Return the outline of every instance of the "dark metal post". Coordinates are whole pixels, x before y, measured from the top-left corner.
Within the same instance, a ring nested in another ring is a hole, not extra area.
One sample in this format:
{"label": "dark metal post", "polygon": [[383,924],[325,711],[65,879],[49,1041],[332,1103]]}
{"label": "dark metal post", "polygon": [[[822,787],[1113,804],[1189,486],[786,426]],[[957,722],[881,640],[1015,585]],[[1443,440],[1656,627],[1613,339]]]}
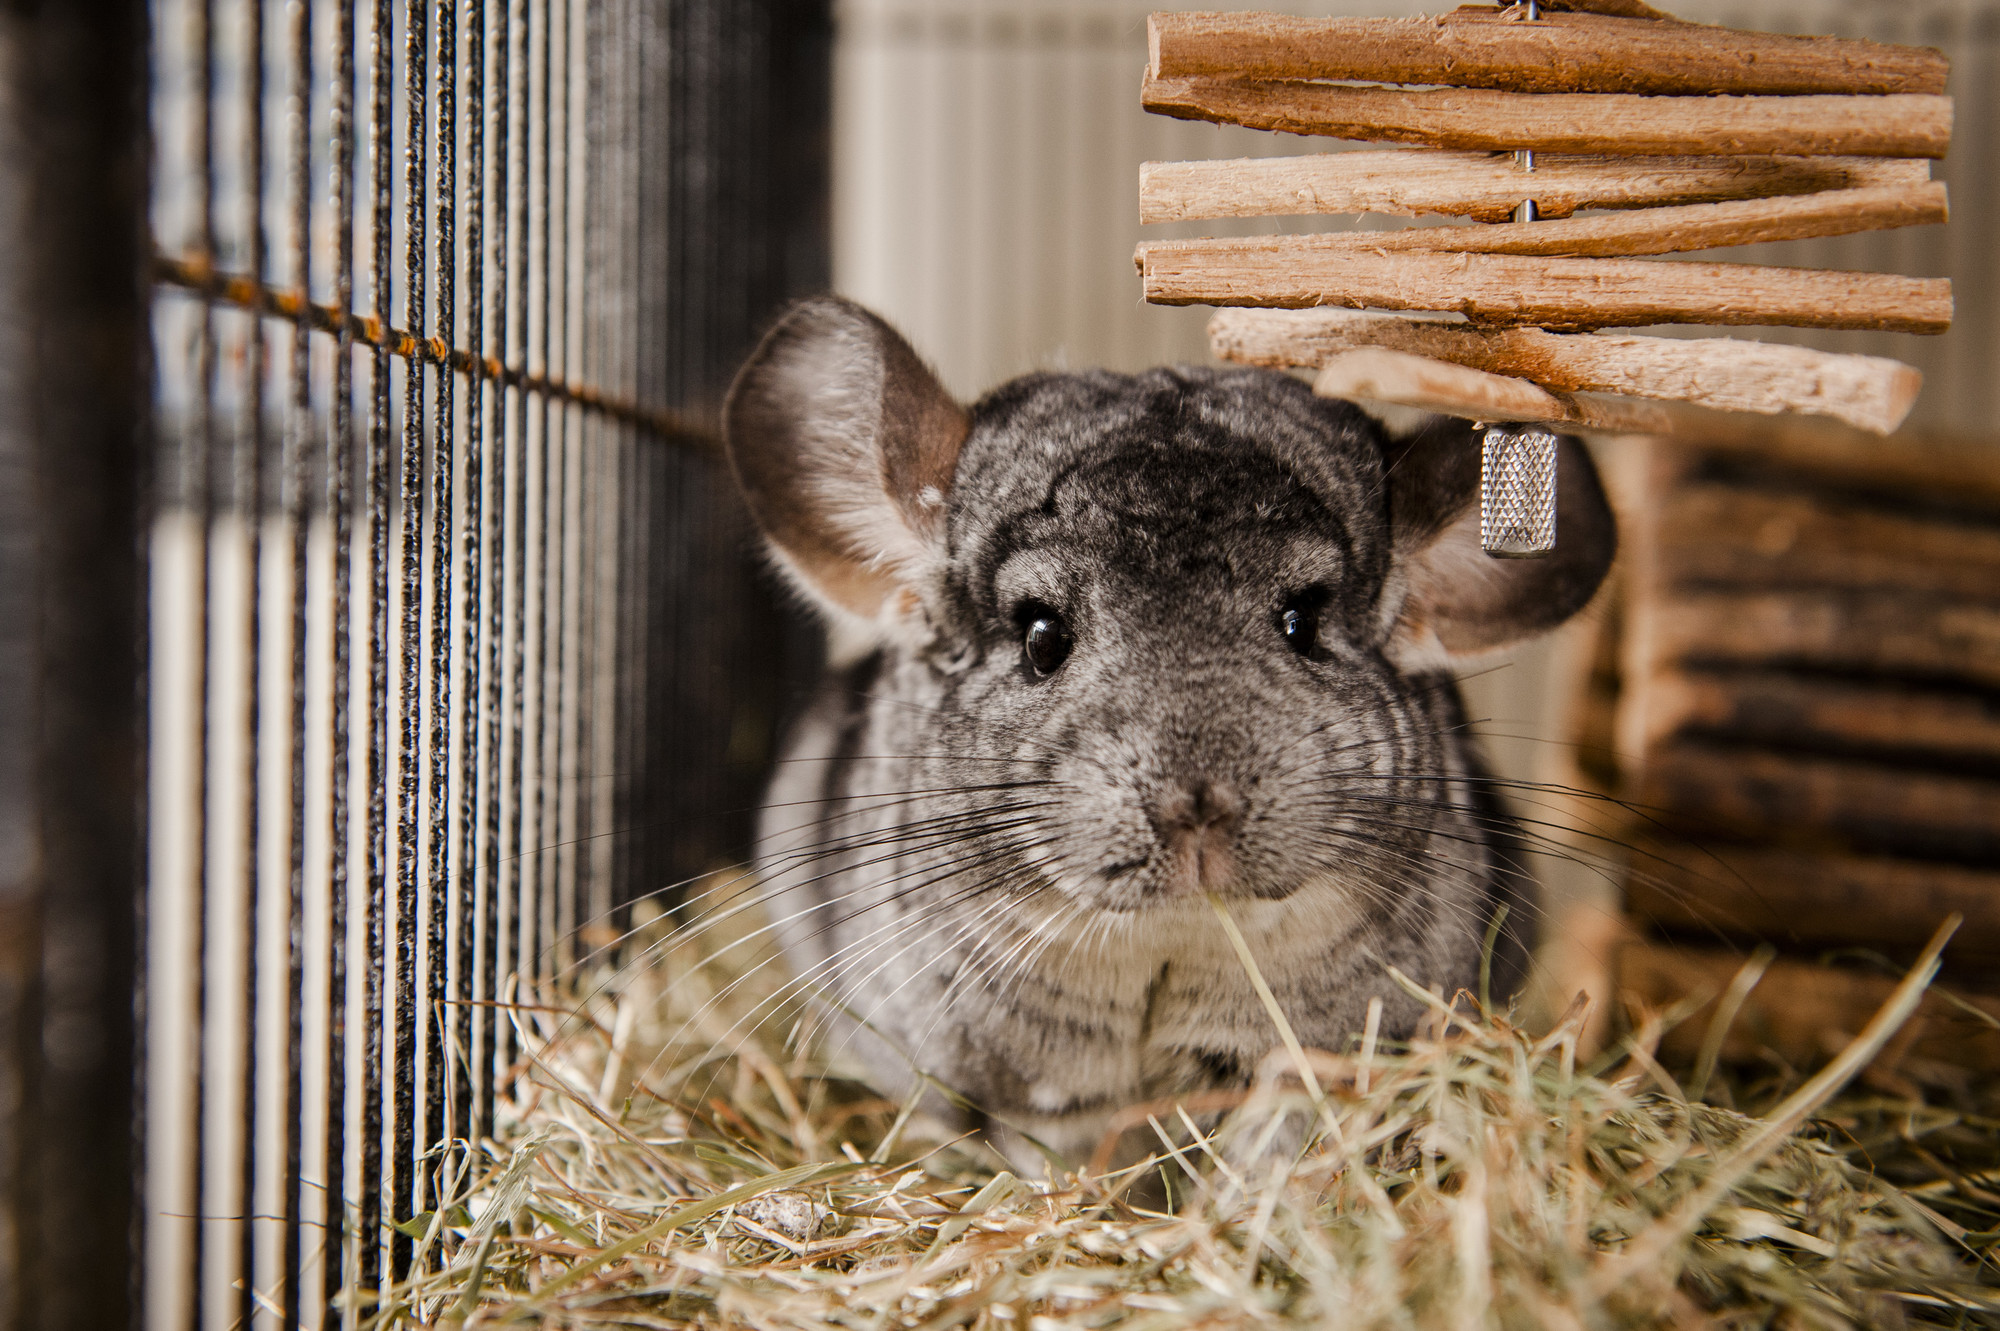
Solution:
{"label": "dark metal post", "polygon": [[[141,805],[145,510],[149,411],[145,212],[147,180],[145,7],[135,0],[9,0],[0,6],[0,1324],[23,1327],[122,1327],[134,1321],[134,1289],[104,1271],[108,1264],[136,1273],[135,1004],[143,826]],[[79,1269],[78,1253],[96,1254],[90,1273]]]}

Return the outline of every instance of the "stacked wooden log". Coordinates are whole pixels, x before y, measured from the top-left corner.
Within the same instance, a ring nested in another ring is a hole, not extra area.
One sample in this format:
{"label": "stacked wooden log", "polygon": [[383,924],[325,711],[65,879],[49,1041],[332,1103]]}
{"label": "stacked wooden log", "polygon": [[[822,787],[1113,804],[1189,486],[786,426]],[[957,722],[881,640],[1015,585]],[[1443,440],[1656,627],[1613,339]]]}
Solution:
{"label": "stacked wooden log", "polygon": [[[1622,791],[1639,809],[1626,906],[1655,939],[1628,947],[1623,984],[1661,1004],[1742,960],[1717,945],[1762,940],[1797,956],[1850,947],[1907,960],[1949,913],[1966,917],[1949,955],[1975,988],[2000,993],[2000,449],[1990,443],[1907,436],[1894,444],[1795,428],[1624,445],[1622,676],[1615,747],[1624,763]],[[1985,1065],[2000,1067],[2000,1040],[1962,1051]],[[1819,976],[1809,983],[1824,1002],[1840,985]],[[1781,960],[1779,990],[1803,973]],[[1863,982],[1851,1005],[1863,1008],[1874,990]]]}
{"label": "stacked wooden log", "polygon": [[1260,14],[1153,14],[1143,104],[1153,112],[1298,134],[1426,145],[1265,159],[1145,164],[1141,173],[1141,221],[1364,212],[1471,219],[1469,223],[1379,231],[1144,242],[1135,255],[1149,302],[1261,307],[1218,324],[1217,351],[1257,363],[1320,367],[1322,393],[1391,401],[1493,420],[1546,420],[1617,430],[1655,425],[1631,399],[1675,399],[1730,411],[1821,413],[1884,434],[1908,414],[1918,376],[1894,361],[1748,343],[1600,334],[1594,330],[1674,323],[1945,331],[1953,314],[1948,280],[1647,257],[1945,221],[1947,196],[1928,166],[1949,147],[1952,113],[1941,52],[1860,41],[1753,33],[1677,21],[1630,0],[1557,0],[1529,17],[1528,5],[1470,6],[1428,19],[1309,19]]}

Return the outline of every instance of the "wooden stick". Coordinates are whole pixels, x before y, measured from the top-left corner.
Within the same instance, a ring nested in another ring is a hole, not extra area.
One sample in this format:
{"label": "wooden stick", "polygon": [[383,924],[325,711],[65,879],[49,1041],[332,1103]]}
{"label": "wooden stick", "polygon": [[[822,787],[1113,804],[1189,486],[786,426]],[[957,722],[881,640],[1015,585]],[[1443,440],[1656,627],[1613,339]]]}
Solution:
{"label": "wooden stick", "polygon": [[1601,258],[1538,258],[1491,254],[1386,253],[1363,251],[1299,252],[1254,238],[1220,242],[1199,252],[1141,251],[1144,296],[1151,303],[1237,305],[1294,308],[1322,306],[1460,312],[1475,323],[1573,329],[1677,323],[1855,328],[1940,334],[1950,326],[1952,312],[1950,280],[1772,266]]}
{"label": "wooden stick", "polygon": [[1679,485],[1655,498],[1656,577],[1662,586],[1743,587],[1760,589],[1841,587],[1980,599],[2000,587],[2000,528],[1944,519],[1922,512],[1899,512],[1871,497],[1864,503],[1752,487],[1692,482]]}
{"label": "wooden stick", "polygon": [[1320,396],[1385,403],[1475,420],[1548,422],[1594,431],[1622,434],[1658,434],[1670,430],[1672,422],[1656,404],[1621,398],[1552,394],[1524,380],[1474,370],[1440,360],[1379,348],[1365,348],[1334,355],[1318,374],[1313,390]]}
{"label": "wooden stick", "polygon": [[1683,339],[1602,334],[1558,335],[1535,329],[1482,330],[1466,324],[1324,308],[1307,311],[1220,310],[1209,323],[1210,349],[1221,359],[1276,367],[1317,366],[1339,352],[1374,345],[1527,380],[1557,392],[1589,391],[1688,401],[1725,411],[1766,413],[1803,412],[1829,415],[1876,433],[1886,433],[1902,421],[1916,398],[1922,377],[1911,368],[1885,358],[1835,355],[1797,347],[1727,338]]}
{"label": "wooden stick", "polygon": [[1840,759],[1677,741],[1648,752],[1637,790],[1638,803],[1678,820],[1691,820],[1706,835],[1726,832],[1761,838],[1774,834],[1807,835],[1856,849],[1893,849],[1962,861],[1984,861],[2000,855],[2000,781]]}
{"label": "wooden stick", "polygon": [[1370,346],[1336,354],[1327,360],[1315,380],[1314,393],[1324,397],[1374,400],[1472,418],[1500,421],[1559,421],[1569,419],[1572,413],[1564,401],[1531,383],[1417,355]]}
{"label": "wooden stick", "polygon": [[[1722,1044],[1722,1056],[1730,1062],[1752,1061],[1768,1048],[1795,1064],[1813,1064],[1840,1050],[1894,992],[1896,980],[1879,974],[1782,959],[1773,962],[1743,1005]],[[1658,1010],[1689,996],[1722,994],[1746,959],[1738,953],[1635,941],[1620,949],[1618,988]],[[1927,995],[1915,1018],[1876,1061],[1892,1068],[1909,1056],[1977,1070],[2000,1069],[2000,1029],[1935,994]],[[1716,1009],[1712,1000],[1665,1034],[1661,1051],[1678,1061],[1693,1061]],[[2000,1020],[2000,1001],[1975,996],[1966,1001]]]}
{"label": "wooden stick", "polygon": [[[1675,408],[1675,453],[1739,460],[1759,469],[1771,469],[1809,484],[1816,481],[1888,491],[1915,499],[1935,499],[1955,508],[1976,502],[2000,509],[2000,452],[1985,435],[1902,430],[1888,449],[1873,435],[1820,418],[1800,415],[1758,418]],[[1272,312],[1267,318],[1299,317],[1286,312]],[[1229,318],[1252,317],[1242,312],[1230,312]]]}
{"label": "wooden stick", "polygon": [[2000,761],[2000,715],[1978,696],[1886,682],[1827,679],[1776,670],[1673,667],[1652,674],[1644,683],[1643,739],[1647,749],[1688,731],[1795,749],[1872,751],[1993,766]]}
{"label": "wooden stick", "polygon": [[1443,214],[1490,222],[1507,222],[1521,199],[1532,192],[1541,219],[1564,219],[1580,209],[1625,209],[1875,188],[1914,190],[1930,180],[1927,160],[1850,157],[1627,157],[1538,155],[1532,178],[1520,170],[1511,154],[1411,149],[1381,149],[1271,158],[1143,163],[1139,182],[1142,224],[1222,217],[1373,212],[1408,216]]}
{"label": "wooden stick", "polygon": [[1979,685],[2000,686],[2000,607],[1987,600],[1932,599],[1891,592],[1792,591],[1767,593],[1683,592],[1661,597],[1646,618],[1651,660],[1660,664],[1698,659],[1716,664],[1773,665],[1952,679]]}
{"label": "wooden stick", "polygon": [[[1253,244],[1264,251],[1302,256],[1354,252],[1445,252],[1607,257],[1653,255],[1943,223],[1947,213],[1947,190],[1940,181],[1918,186],[1833,191],[1775,199],[1757,199],[1650,209],[1599,216],[1540,222],[1533,226],[1473,225],[1419,227],[1396,230],[1257,237]],[[1143,271],[1148,253],[1188,256],[1242,249],[1254,242],[1229,238],[1141,242],[1134,257]]]}
{"label": "wooden stick", "polygon": [[1922,861],[1798,851],[1779,848],[1672,844],[1650,839],[1636,845],[1626,886],[1626,906],[1644,920],[1666,928],[1758,938],[1780,946],[1819,948],[1855,943],[1910,953],[1921,947],[1941,920],[1956,912],[1966,920],[1953,945],[1955,954],[1975,953],[1989,961],[2000,957],[2000,873]]}
{"label": "wooden stick", "polygon": [[1148,21],[1149,65],[1153,78],[1215,76],[1277,80],[1327,79],[1499,89],[1525,93],[1752,94],[1934,94],[1944,92],[1949,63],[1936,49],[1886,45],[1867,41],[1743,31],[1698,24],[1553,12],[1530,24],[1503,10],[1467,7],[1435,18],[1306,18],[1260,13],[1154,13]]}
{"label": "wooden stick", "polygon": [[1789,154],[1943,158],[1950,144],[1953,101],[1938,95],[1755,97],[1649,97],[1619,94],[1535,94],[1452,88],[1409,90],[1279,81],[1148,77],[1141,91],[1144,109],[1166,115],[1305,135],[1415,143],[1445,148],[1665,155]]}
{"label": "wooden stick", "polygon": [[1676,429],[1676,403],[1641,400],[1620,395],[1581,393],[1558,395],[1566,401],[1570,409],[1569,422],[1580,429],[1620,435],[1669,435]]}

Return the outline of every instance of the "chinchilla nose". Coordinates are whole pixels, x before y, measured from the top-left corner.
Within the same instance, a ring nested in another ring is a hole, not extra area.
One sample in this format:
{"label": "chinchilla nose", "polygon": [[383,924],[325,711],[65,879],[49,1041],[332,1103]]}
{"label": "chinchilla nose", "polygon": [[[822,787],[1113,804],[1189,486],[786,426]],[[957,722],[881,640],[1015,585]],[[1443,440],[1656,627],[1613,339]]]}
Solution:
{"label": "chinchilla nose", "polygon": [[1202,839],[1223,840],[1234,832],[1243,817],[1244,803],[1239,792],[1230,783],[1198,778],[1191,781],[1170,783],[1155,800],[1154,820],[1163,838],[1171,842],[1189,834],[1209,834]]}

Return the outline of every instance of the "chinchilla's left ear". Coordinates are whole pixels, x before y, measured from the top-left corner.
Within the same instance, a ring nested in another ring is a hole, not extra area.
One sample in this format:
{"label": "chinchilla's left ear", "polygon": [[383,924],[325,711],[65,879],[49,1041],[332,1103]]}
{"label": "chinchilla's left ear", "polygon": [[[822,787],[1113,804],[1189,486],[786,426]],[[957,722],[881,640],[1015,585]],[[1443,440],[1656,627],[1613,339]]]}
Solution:
{"label": "chinchilla's left ear", "polygon": [[871,621],[903,601],[942,552],[945,507],[969,419],[901,335],[874,314],[843,298],[821,297],[796,304],[766,336],[740,371],[724,408],[728,454],[750,508],[785,572],[828,611]]}
{"label": "chinchilla's left ear", "polygon": [[1459,656],[1502,647],[1557,627],[1589,603],[1611,565],[1617,546],[1616,524],[1590,453],[1573,436],[1559,438],[1556,547],[1547,557],[1520,559],[1493,558],[1482,550],[1479,532],[1480,431],[1465,421],[1439,417],[1386,451],[1387,480],[1396,564],[1405,593],[1392,644],[1405,657]]}

